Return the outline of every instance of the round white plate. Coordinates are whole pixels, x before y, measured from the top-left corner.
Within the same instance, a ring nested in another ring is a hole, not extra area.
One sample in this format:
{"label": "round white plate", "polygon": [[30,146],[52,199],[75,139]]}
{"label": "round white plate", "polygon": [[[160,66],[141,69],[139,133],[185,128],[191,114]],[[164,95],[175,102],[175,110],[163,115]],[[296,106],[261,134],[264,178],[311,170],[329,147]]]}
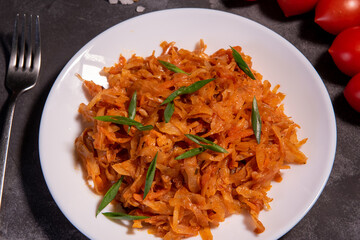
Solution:
{"label": "round white plate", "polygon": [[[219,227],[212,230],[215,239],[248,239],[277,239],[291,229],[307,212],[318,198],[330,174],[335,154],[336,142],[336,127],[333,109],[328,93],[320,77],[306,58],[292,45],[280,36],[259,24],[234,14],[208,9],[171,9],[145,14],[120,23],[102,33],[85,45],[69,62],[61,72],[52,88],[45,105],[41,121],[39,145],[42,170],[49,189],[59,208],[74,226],[91,239],[155,239],[154,235],[149,235],[146,230],[130,230],[128,226],[111,221],[101,215],[95,218],[96,208],[101,198],[92,192],[85,183],[83,172],[75,157],[74,140],[82,131],[81,121],[77,110],[80,103],[87,103],[81,81],[74,75],[78,73],[84,78],[104,85],[106,81],[98,72],[105,66],[112,66],[117,61],[121,52],[126,58],[135,53],[140,56],[148,56],[156,49],[155,55],[161,54],[159,44],[163,41],[175,41],[178,47],[192,50],[201,38],[208,46],[206,53],[210,54],[219,49],[240,44],[245,53],[252,57],[254,68],[274,85],[281,84],[280,91],[286,94],[285,102],[285,113],[301,126],[299,133],[299,139],[306,137],[310,140],[301,149],[309,157],[307,165],[293,165],[290,170],[283,170],[283,182],[274,184],[268,195],[274,199],[271,204],[272,210],[262,212],[259,217],[266,229],[264,233],[257,235],[253,233],[249,217],[238,215],[227,218]],[[193,239],[200,239],[199,235]]]}

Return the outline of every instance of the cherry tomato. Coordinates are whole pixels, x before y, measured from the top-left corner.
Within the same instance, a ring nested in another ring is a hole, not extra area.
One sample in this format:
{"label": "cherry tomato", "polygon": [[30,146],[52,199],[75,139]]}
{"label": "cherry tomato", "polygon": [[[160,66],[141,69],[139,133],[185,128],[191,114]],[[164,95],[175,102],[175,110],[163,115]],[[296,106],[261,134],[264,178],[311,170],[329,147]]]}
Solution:
{"label": "cherry tomato", "polygon": [[349,27],[360,26],[360,0],[319,0],[316,6],[315,11],[315,22],[326,31],[332,34],[337,34]]}
{"label": "cherry tomato", "polygon": [[353,108],[357,111],[360,112],[360,73],[359,73],[353,77],[349,82],[345,88],[344,91],[344,95],[347,101],[351,106]]}
{"label": "cherry tomato", "polygon": [[277,0],[277,1],[279,5],[286,17],[302,14],[307,12],[313,9],[318,1],[319,0]]}
{"label": "cherry tomato", "polygon": [[353,27],[345,30],[338,35],[337,35],[328,51],[331,55],[335,63],[339,70],[346,74],[350,76],[354,76],[355,74],[360,73],[360,26],[356,26],[358,27]]}

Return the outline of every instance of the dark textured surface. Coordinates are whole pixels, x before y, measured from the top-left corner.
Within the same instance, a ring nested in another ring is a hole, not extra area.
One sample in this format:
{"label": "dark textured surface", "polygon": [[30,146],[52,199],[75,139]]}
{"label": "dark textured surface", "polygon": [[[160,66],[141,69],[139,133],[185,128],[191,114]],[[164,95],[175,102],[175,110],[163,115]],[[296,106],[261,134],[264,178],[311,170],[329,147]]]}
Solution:
{"label": "dark textured surface", "polygon": [[288,40],[308,58],[322,78],[331,97],[336,115],[338,139],[337,151],[333,169],[325,189],[313,207],[303,219],[281,239],[360,239],[360,213],[359,209],[360,193],[359,185],[360,137],[360,115],[348,106],[341,92],[349,79],[338,71],[327,51],[334,37],[321,29],[313,22],[314,12],[291,18],[285,18],[274,0],[264,0],[256,2],[246,2],[242,0],[143,0],[131,5],[110,5],[106,0],[0,0],[0,122],[2,127],[8,94],[4,86],[4,79],[8,61],[13,22],[16,13],[28,13],[39,14],[41,18],[42,43],[42,67],[39,81],[36,87],[19,98],[17,103],[11,141],[0,220],[0,239],[86,239],[64,216],[54,202],[48,190],[41,171],[38,149],[38,133],[41,115],[44,104],[51,87],[60,71],[71,57],[86,43],[98,34],[117,23],[141,14],[135,11],[137,5],[146,7],[144,13],[163,9],[185,7],[196,7],[218,9],[237,14],[253,20],[273,30]]}

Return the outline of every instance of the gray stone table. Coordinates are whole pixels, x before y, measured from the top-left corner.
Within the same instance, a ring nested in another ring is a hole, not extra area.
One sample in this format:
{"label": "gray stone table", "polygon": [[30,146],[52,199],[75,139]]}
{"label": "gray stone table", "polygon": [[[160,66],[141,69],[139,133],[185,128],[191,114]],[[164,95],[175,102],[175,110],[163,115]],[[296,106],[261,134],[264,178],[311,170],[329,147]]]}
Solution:
{"label": "gray stone table", "polygon": [[[111,5],[105,0],[0,0],[0,123],[2,127],[4,112],[9,94],[3,85],[9,57],[13,22],[16,13],[28,13],[39,14],[41,18],[42,43],[42,67],[39,82],[35,88],[21,96],[18,102],[14,120],[2,207],[0,214],[0,239],[87,239],[69,222],[56,205],[47,187],[41,171],[38,147],[38,135],[41,115],[48,93],[57,76],[68,61],[81,47],[98,34],[110,27],[129,18],[154,11],[165,9],[189,7],[217,9],[237,14],[257,22],[273,30],[289,41],[306,56],[319,73],[330,95],[336,115],[338,140],[335,162],[328,182],[318,200],[305,217],[281,239],[360,239],[360,213],[359,209],[360,199],[359,179],[360,151],[360,114],[351,109],[342,94],[343,89],[349,79],[337,69],[327,51],[334,38],[313,22],[314,12],[290,18],[285,18],[275,0],[259,0],[255,3],[239,0],[142,0],[130,5]],[[141,13],[136,11],[136,7],[142,5],[146,10]]]}

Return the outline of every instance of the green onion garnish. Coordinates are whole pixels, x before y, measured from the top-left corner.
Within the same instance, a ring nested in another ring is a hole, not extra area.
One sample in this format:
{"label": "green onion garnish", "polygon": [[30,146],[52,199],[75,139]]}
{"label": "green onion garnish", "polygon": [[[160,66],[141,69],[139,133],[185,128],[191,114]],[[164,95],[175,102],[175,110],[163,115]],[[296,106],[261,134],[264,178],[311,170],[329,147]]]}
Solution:
{"label": "green onion garnish", "polygon": [[154,127],[151,125],[147,125],[145,126],[142,124],[141,123],[129,118],[121,116],[96,116],[98,117],[94,117],[94,119],[106,122],[110,122],[123,125],[134,126],[139,130],[142,131],[150,130]]}
{"label": "green onion garnish", "polygon": [[177,97],[181,95],[188,94],[190,94],[198,90],[205,85],[210,82],[214,80],[215,80],[215,78],[211,78],[213,79],[210,79],[198,81],[186,87],[183,86],[178,89],[172,93],[165,99],[161,105],[168,104],[164,112],[164,118],[166,123],[168,123],[169,122],[174,111],[174,105],[173,100]]}
{"label": "green onion garnish", "polygon": [[115,184],[113,184],[104,196],[96,212],[96,216],[113,200],[118,192],[119,189],[123,179],[123,175]]}
{"label": "green onion garnish", "polygon": [[147,216],[143,216],[129,215],[124,213],[116,212],[106,212],[102,214],[109,218],[113,219],[122,220],[138,220],[150,218]]}
{"label": "green onion garnish", "polygon": [[[134,92],[129,105],[128,110],[129,119],[130,119],[134,120],[136,113],[136,109],[137,97],[137,93],[136,91]],[[128,129],[128,133],[130,130],[130,126]]]}
{"label": "green onion garnish", "polygon": [[252,108],[251,117],[252,126],[256,139],[259,145],[260,141],[261,133],[261,128],[262,124],[260,115],[256,98],[254,96],[252,104]]}
{"label": "green onion garnish", "polygon": [[172,101],[168,103],[165,109],[164,114],[164,118],[166,123],[168,123],[169,122],[174,111],[175,110],[174,103],[173,101]]}
{"label": "green onion garnish", "polygon": [[[185,136],[194,142],[198,144],[204,148],[207,149],[218,152],[223,153],[228,153],[225,149],[209,140],[206,139],[195,135],[189,134],[185,134]],[[210,145],[202,144],[201,142],[209,144]]]}
{"label": "green onion garnish", "polygon": [[183,73],[189,75],[190,75],[190,74],[180,69],[180,68],[173,64],[165,61],[159,60],[158,60],[163,66],[172,71],[176,73]]}
{"label": "green onion garnish", "polygon": [[[202,147],[192,149],[180,155],[175,158],[177,160],[183,159],[195,156],[203,152],[208,149],[216,152],[224,153],[228,153],[225,149],[209,140],[206,139],[195,135],[189,134],[185,134],[185,136]],[[206,143],[208,144],[203,144],[200,142]]]}
{"label": "green onion garnish", "polygon": [[146,197],[150,189],[154,178],[156,167],[156,162],[158,154],[158,151],[155,156],[149,166],[146,176],[145,186],[144,191],[143,200]]}
{"label": "green onion garnish", "polygon": [[175,158],[177,160],[183,159],[195,156],[205,151],[206,149],[202,147],[200,148],[195,148],[188,151],[180,155]]}
{"label": "green onion garnish", "polygon": [[255,80],[255,77],[251,71],[249,67],[246,63],[241,56],[239,52],[237,52],[234,48],[230,46],[230,47],[232,50],[232,54],[239,68],[244,71],[246,75],[247,75],[251,78]]}
{"label": "green onion garnish", "polygon": [[175,98],[181,95],[194,93],[194,92],[198,90],[202,87],[206,85],[208,83],[216,79],[214,78],[210,78],[212,79],[209,79],[198,81],[186,87],[181,87],[168,96],[161,104],[162,105],[166,104],[173,101]]}

